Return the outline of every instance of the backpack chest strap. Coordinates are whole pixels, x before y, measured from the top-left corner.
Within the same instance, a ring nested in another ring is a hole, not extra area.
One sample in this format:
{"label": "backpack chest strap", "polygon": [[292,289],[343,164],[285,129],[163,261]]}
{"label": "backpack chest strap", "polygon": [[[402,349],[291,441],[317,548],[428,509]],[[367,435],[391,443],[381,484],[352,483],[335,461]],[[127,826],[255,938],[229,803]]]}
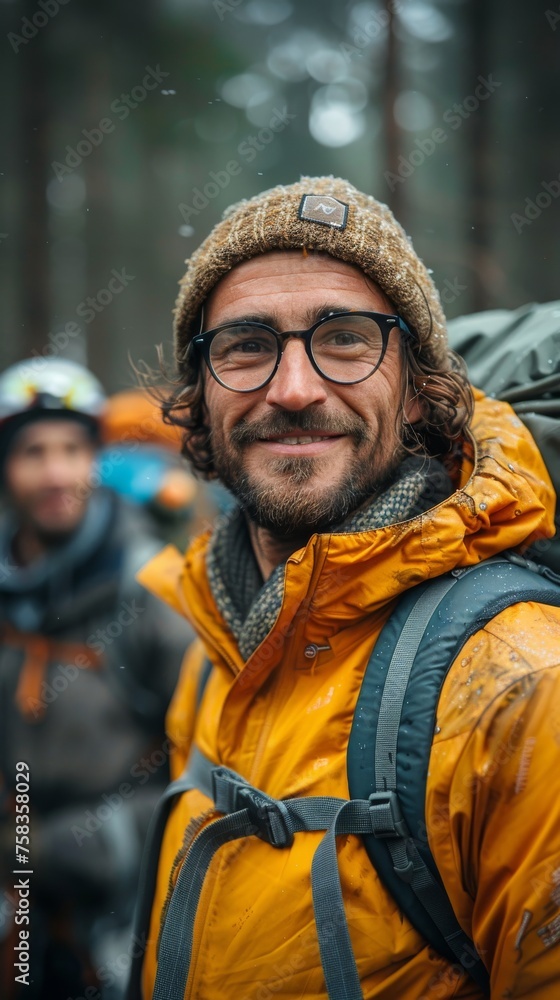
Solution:
{"label": "backpack chest strap", "polygon": [[[348,928],[339,873],[336,838],[341,835],[371,835],[384,841],[391,854],[395,873],[419,895],[430,895],[432,914],[437,913],[450,948],[462,959],[465,954],[464,935],[454,929],[450,935],[447,911],[449,902],[418,852],[403,818],[397,793],[393,790],[373,792],[368,799],[345,799],[323,796],[279,800],[254,787],[233,770],[215,764],[194,747],[184,774],[167,788],[154,822],[160,840],[172,800],[181,794],[195,788],[212,800],[223,817],[212,822],[196,836],[181,868],[169,905],[159,944],[157,973],[152,1000],[183,1000],[189,974],[195,919],[206,874],[216,852],[228,843],[255,835],[277,849],[290,848],[295,834],[306,831],[326,831],[313,857],[311,872],[312,895],[318,942],[327,991],[330,1000],[362,1000],[363,995]],[[132,988],[128,997],[135,996]]]}
{"label": "backpack chest strap", "polygon": [[157,974],[152,1000],[183,1000],[190,966],[195,918],[205,877],[214,854],[227,843],[250,836],[256,836],[278,849],[290,847],[295,834],[306,831],[326,831],[315,854],[311,872],[312,894],[319,946],[329,997],[362,1000],[362,991],[348,931],[337,860],[336,836],[352,834],[397,835],[395,827],[395,804],[393,794],[374,793],[369,800],[348,800],[326,796],[278,800],[255,788],[235,772],[225,767],[215,765],[195,749],[192,754],[185,774],[175,784],[175,794],[195,787],[214,801],[217,810],[226,814],[206,826],[195,838],[181,868],[170,902],[160,941]]}

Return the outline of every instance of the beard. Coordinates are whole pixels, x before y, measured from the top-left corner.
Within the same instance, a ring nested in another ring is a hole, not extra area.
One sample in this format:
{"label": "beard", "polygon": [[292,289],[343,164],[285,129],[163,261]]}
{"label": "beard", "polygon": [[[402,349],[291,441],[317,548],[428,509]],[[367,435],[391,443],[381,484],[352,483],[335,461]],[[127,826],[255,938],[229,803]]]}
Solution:
{"label": "beard", "polygon": [[54,549],[64,546],[76,532],[80,522],[69,527],[59,528],[35,524],[34,529],[37,538],[43,546],[47,549],[53,548]]}
{"label": "beard", "polygon": [[[78,529],[86,513],[88,505],[86,501],[77,499],[74,495],[65,491],[63,495],[66,499],[64,512],[60,512],[57,516],[47,517],[43,514],[37,512],[37,503],[33,502],[26,504],[12,501],[12,506],[21,524],[34,535],[41,545],[48,549],[55,549],[66,544]],[[45,491],[41,496],[37,496],[33,501],[38,501],[49,496],[49,491]]]}
{"label": "beard", "polygon": [[[393,481],[404,454],[402,447],[395,445],[393,428],[380,416],[376,436],[372,437],[370,429],[361,417],[344,414],[328,415],[311,408],[303,411],[283,411],[268,419],[249,423],[242,420],[234,427],[228,441],[213,432],[212,443],[214,467],[220,479],[235,497],[249,519],[279,540],[305,541],[313,533],[327,531],[339,526],[360,507],[383,492]],[[270,435],[289,436],[295,429],[300,434],[314,430],[348,435],[354,444],[354,455],[340,479],[327,487],[313,484],[313,477],[328,459],[324,457],[281,457],[270,459],[263,470],[268,477],[260,480],[257,473],[248,471],[245,466],[243,451],[245,447]]]}

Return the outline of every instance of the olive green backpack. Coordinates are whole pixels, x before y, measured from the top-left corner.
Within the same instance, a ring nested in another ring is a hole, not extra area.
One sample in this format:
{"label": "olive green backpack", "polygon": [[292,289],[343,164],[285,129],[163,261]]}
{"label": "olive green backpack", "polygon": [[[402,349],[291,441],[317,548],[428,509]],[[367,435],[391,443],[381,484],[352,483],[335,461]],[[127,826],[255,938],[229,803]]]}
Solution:
{"label": "olive green backpack", "polygon": [[[545,304],[528,304],[516,310],[493,310],[455,319],[449,322],[449,345],[466,361],[471,382],[487,394],[509,402],[533,436],[546,464],[556,492],[560,497],[560,300]],[[557,532],[553,540],[542,540],[534,547],[531,553],[536,560],[560,574],[560,505],[556,507]]]}

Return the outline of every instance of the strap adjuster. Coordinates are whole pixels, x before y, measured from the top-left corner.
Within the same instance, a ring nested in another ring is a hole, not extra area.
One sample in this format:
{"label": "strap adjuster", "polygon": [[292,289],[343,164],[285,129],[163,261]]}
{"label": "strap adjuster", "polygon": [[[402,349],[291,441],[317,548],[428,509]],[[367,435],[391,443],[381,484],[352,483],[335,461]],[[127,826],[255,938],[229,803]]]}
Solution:
{"label": "strap adjuster", "polygon": [[284,803],[269,796],[252,786],[230,769],[223,767],[215,767],[212,772],[213,797],[217,809],[225,814],[230,814],[246,808],[255,829],[255,834],[268,842],[272,846],[280,848],[292,846],[294,835],[289,811]]}
{"label": "strap adjuster", "polygon": [[242,806],[248,810],[251,819],[258,829],[257,835],[275,847],[282,848],[292,846],[294,836],[287,807],[280,800],[276,800],[265,795],[251,786],[239,789],[238,799]]}
{"label": "strap adjuster", "polygon": [[369,811],[374,835],[378,838],[410,838],[410,834],[402,813],[397,792],[393,790],[373,792],[369,797]]}

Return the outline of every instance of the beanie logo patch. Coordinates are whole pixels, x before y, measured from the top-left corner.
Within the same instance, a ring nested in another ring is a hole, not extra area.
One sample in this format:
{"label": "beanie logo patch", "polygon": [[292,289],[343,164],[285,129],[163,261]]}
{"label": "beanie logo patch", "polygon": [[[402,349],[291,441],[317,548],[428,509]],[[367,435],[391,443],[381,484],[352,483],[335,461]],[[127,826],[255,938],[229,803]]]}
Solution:
{"label": "beanie logo patch", "polygon": [[344,230],[347,224],[349,205],[329,195],[322,195],[304,194],[299,205],[298,216],[301,220],[313,222],[328,226],[335,229]]}

